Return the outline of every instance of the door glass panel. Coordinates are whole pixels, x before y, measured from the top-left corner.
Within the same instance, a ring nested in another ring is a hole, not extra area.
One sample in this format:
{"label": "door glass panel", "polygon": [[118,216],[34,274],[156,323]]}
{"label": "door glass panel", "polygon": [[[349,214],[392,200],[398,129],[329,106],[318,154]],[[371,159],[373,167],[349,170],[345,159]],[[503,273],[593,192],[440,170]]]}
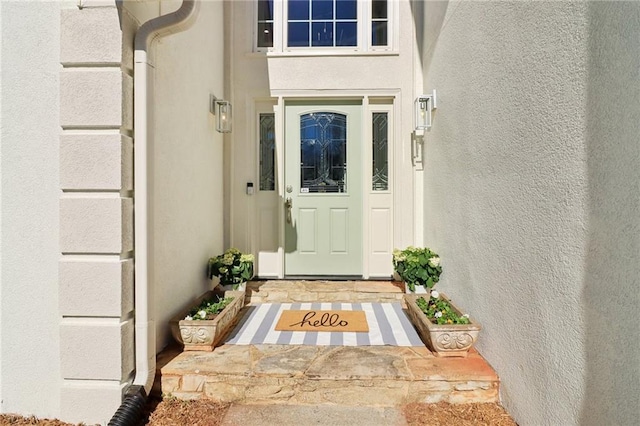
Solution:
{"label": "door glass panel", "polygon": [[260,148],[260,153],[259,188],[263,191],[275,191],[275,122],[273,113],[260,114],[260,138],[259,142]]}
{"label": "door glass panel", "polygon": [[301,167],[300,173],[301,179],[301,193],[329,193],[346,192],[347,162],[346,154],[347,144],[346,136],[347,130],[346,115],[327,112],[303,114],[300,119]]}
{"label": "door glass panel", "polygon": [[379,191],[388,190],[388,114],[386,113],[373,113],[372,121],[373,123],[373,139],[372,143],[373,147],[372,182],[372,190]]}

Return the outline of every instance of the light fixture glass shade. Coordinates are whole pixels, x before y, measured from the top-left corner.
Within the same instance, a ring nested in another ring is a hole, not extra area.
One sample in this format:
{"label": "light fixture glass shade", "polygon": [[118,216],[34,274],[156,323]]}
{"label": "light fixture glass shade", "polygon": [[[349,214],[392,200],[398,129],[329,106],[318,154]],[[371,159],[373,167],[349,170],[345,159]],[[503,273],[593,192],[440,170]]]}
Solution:
{"label": "light fixture glass shade", "polygon": [[232,126],[232,107],[229,101],[221,100],[216,100],[216,131],[223,133],[227,133],[231,132]]}
{"label": "light fixture glass shade", "polygon": [[432,98],[429,96],[421,96],[416,99],[415,104],[415,130],[425,130],[431,128],[431,120]]}

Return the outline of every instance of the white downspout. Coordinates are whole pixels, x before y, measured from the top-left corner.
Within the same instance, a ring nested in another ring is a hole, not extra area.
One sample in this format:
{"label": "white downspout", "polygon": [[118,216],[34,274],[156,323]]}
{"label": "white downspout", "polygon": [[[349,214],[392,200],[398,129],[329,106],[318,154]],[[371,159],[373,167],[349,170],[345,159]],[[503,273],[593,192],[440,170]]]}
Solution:
{"label": "white downspout", "polygon": [[153,88],[151,50],[153,41],[160,37],[185,30],[192,24],[198,12],[200,0],[183,0],[181,7],[172,13],[149,20],[140,27],[135,37],[134,68],[134,174],[135,274],[135,362],[136,372],[133,385],[144,386],[146,393],[149,394],[155,377],[156,362],[156,333],[154,319],[154,299],[148,277],[149,265],[148,240],[148,192],[149,178],[147,172],[147,148],[152,143],[150,130],[153,125],[150,119],[152,111]]}

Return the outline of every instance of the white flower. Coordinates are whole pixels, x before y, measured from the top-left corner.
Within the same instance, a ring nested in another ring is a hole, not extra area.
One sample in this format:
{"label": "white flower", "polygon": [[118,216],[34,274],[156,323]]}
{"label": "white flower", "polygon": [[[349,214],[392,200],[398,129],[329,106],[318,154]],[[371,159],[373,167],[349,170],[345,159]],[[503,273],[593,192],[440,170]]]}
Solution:
{"label": "white flower", "polygon": [[435,318],[439,318],[442,317],[442,312],[439,311],[435,313],[434,316]]}
{"label": "white flower", "polygon": [[430,294],[432,298],[437,299],[439,298],[439,292],[435,290],[432,290]]}
{"label": "white flower", "polygon": [[429,259],[429,262],[430,266],[435,267],[439,266],[440,264],[440,258],[438,257],[433,257]]}
{"label": "white flower", "polygon": [[188,320],[193,320],[193,318],[189,315],[188,315],[183,319]]}
{"label": "white flower", "polygon": [[202,310],[197,313],[197,315],[198,315],[203,319],[207,318],[206,317],[206,311]]}
{"label": "white flower", "polygon": [[469,314],[464,314],[461,316],[468,319],[469,318]]}

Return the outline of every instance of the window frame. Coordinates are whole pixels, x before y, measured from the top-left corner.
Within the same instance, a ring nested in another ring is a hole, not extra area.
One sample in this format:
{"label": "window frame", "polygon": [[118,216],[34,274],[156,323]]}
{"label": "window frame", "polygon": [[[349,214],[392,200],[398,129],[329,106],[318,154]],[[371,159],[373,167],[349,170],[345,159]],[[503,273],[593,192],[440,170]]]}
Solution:
{"label": "window frame", "polygon": [[273,56],[317,56],[398,54],[398,32],[399,0],[387,0],[388,13],[387,24],[387,45],[381,46],[372,46],[372,31],[373,13],[371,0],[357,0],[357,46],[311,46],[291,47],[287,46],[288,34],[288,13],[287,0],[273,0],[273,47],[258,47],[258,0],[253,2],[252,39],[253,52]]}

